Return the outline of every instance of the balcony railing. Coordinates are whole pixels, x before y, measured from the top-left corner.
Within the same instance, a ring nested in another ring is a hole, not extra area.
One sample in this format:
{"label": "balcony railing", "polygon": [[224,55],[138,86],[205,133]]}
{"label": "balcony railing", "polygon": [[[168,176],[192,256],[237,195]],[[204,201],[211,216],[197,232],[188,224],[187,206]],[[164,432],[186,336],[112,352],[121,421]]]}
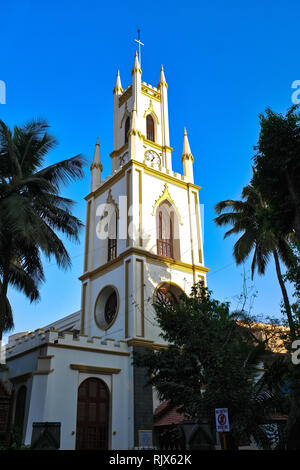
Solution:
{"label": "balcony railing", "polygon": [[110,239],[109,237],[108,242],[108,261],[115,259],[117,256],[117,239]]}
{"label": "balcony railing", "polygon": [[157,254],[161,256],[170,257],[168,258],[173,258],[173,244],[172,240],[168,239],[165,240],[157,239]]}

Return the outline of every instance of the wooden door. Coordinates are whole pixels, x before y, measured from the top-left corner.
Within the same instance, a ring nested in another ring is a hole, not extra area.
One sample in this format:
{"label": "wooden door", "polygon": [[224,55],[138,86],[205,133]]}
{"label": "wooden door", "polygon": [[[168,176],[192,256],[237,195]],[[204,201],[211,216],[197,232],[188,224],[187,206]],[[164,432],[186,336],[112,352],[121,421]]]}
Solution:
{"label": "wooden door", "polygon": [[102,380],[95,378],[89,378],[80,385],[78,391],[77,417],[76,438],[76,449],[87,449],[108,450],[109,417],[109,392],[106,385]]}

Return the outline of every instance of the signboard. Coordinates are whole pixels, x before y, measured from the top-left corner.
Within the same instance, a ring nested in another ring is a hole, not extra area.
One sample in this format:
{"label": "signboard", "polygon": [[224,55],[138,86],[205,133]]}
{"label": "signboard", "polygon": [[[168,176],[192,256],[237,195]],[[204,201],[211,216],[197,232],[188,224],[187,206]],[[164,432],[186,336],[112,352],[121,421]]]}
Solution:
{"label": "signboard", "polygon": [[151,447],[152,445],[152,431],[150,430],[140,430],[138,431],[139,443],[139,447]]}
{"label": "signboard", "polygon": [[219,432],[229,432],[230,430],[228,415],[228,409],[226,408],[216,408],[215,410],[216,424],[216,431]]}

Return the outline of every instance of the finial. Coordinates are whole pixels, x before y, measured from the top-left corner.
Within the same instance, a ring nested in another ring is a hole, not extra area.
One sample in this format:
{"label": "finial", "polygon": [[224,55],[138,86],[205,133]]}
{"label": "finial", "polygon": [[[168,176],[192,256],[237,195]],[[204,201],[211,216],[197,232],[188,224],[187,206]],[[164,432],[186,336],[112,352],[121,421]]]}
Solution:
{"label": "finial", "polygon": [[102,172],[103,169],[100,158],[100,148],[99,137],[97,137],[94,154],[93,161],[91,166],[90,169],[93,170],[94,168],[98,168]]}
{"label": "finial", "polygon": [[184,134],[183,147],[182,158],[186,157],[190,158],[191,156],[193,160],[193,158],[191,152],[191,151],[187,134],[186,127],[184,127]]}
{"label": "finial", "polygon": [[193,169],[193,164],[194,158],[191,152],[187,134],[186,127],[184,127],[183,149],[181,161],[183,165],[183,173],[189,182],[194,182]]}
{"label": "finial", "polygon": [[142,71],[141,71],[138,55],[136,50],[134,64],[134,66],[132,70],[132,75],[137,72],[140,72],[138,73],[142,74]]}
{"label": "finial", "polygon": [[118,69],[117,76],[115,86],[113,92],[113,94],[121,94],[123,93],[123,89],[121,84],[120,73]]}
{"label": "finial", "polygon": [[160,78],[160,79],[157,87],[159,88],[161,86],[165,86],[167,88],[168,86],[166,82],[166,79],[165,78],[163,65],[161,63]]}

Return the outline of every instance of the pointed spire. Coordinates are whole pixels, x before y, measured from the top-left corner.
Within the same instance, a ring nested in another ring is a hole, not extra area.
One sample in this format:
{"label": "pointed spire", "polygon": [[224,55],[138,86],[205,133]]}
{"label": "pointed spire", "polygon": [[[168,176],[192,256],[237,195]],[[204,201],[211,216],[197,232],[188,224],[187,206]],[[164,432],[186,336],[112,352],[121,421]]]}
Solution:
{"label": "pointed spire", "polygon": [[139,72],[142,76],[142,69],[141,71],[139,60],[137,51],[136,51],[134,63],[134,66],[132,70],[132,75],[137,72]]}
{"label": "pointed spire", "polygon": [[123,89],[121,84],[120,73],[118,69],[117,76],[115,86],[113,90],[113,94],[119,94],[123,93]]}
{"label": "pointed spire", "polygon": [[160,78],[157,88],[159,88],[161,86],[166,86],[164,87],[168,88],[168,86],[166,82],[163,66],[164,65],[161,65]]}
{"label": "pointed spire", "polygon": [[191,152],[191,151],[186,130],[184,127],[183,151],[181,160],[183,165],[183,175],[187,177],[188,181],[193,183],[194,182],[193,171],[193,164],[194,158]]}
{"label": "pointed spire", "polygon": [[97,141],[95,146],[95,150],[92,164],[90,168],[90,170],[93,170],[95,168],[99,168],[102,173],[102,171],[103,169],[100,158],[100,148],[99,137],[97,137]]}
{"label": "pointed spire", "polygon": [[182,158],[185,157],[192,157],[193,160],[193,156],[192,156],[190,147],[187,134],[186,127],[184,127],[184,132],[183,149]]}
{"label": "pointed spire", "polygon": [[92,172],[91,183],[91,190],[94,191],[100,186],[101,180],[101,173],[103,169],[100,158],[100,148],[99,139],[97,136],[97,141],[95,146],[95,150],[92,164],[90,168],[91,172]]}

